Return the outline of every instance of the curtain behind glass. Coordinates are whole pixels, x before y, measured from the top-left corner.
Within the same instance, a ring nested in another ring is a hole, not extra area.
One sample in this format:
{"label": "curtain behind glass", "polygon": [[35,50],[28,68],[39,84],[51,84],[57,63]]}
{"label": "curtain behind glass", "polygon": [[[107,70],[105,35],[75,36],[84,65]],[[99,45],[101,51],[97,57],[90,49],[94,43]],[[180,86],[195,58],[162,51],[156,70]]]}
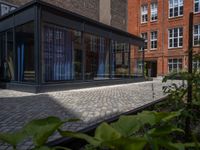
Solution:
{"label": "curtain behind glass", "polygon": [[72,68],[72,32],[59,28],[47,26],[44,26],[44,55],[45,73],[44,71],[45,77],[45,81],[58,81],[71,80],[73,79]]}

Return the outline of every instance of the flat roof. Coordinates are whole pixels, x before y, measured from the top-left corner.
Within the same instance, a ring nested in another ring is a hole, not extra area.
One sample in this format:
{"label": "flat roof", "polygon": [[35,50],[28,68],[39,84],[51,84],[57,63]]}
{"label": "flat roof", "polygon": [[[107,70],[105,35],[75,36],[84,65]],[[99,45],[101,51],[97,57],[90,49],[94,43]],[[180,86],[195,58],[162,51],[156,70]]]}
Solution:
{"label": "flat roof", "polygon": [[129,33],[111,26],[107,25],[97,21],[81,15],[70,11],[56,6],[49,3],[45,2],[41,0],[34,0],[22,6],[17,8],[17,9],[1,17],[0,16],[0,21],[2,21],[13,16],[14,15],[20,12],[22,12],[27,9],[33,6],[40,6],[48,8],[54,11],[62,13],[62,15],[69,15],[74,18],[73,19],[82,21],[83,22],[87,24],[87,23],[94,26],[102,29],[107,30],[113,33],[119,34],[119,35],[131,38],[135,40],[137,40],[138,45],[142,45],[144,43],[144,39],[140,37]]}

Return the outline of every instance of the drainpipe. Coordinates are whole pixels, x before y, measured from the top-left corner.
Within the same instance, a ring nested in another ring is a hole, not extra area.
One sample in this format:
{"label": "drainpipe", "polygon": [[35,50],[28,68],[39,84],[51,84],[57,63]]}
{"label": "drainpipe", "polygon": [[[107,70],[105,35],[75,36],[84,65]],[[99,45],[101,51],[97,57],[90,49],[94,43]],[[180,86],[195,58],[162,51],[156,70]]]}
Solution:
{"label": "drainpipe", "polygon": [[164,32],[165,34],[164,29],[165,31],[164,22],[164,17],[165,19],[164,15],[165,9],[165,5],[164,4],[165,0],[162,0],[162,8],[163,6],[162,13],[162,75],[164,75]]}

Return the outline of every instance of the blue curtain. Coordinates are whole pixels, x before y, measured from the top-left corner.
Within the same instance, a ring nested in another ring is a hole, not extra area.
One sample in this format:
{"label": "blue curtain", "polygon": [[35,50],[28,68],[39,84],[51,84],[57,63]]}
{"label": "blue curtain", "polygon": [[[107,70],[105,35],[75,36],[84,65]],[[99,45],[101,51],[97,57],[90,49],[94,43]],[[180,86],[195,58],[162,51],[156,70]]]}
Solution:
{"label": "blue curtain", "polygon": [[17,59],[19,60],[17,61],[18,63],[17,67],[18,66],[17,72],[18,76],[18,81],[22,81],[24,78],[24,44],[20,44],[17,48],[18,58]]}
{"label": "blue curtain", "polygon": [[45,37],[44,42],[44,52],[45,70],[45,81],[58,81],[71,80],[73,79],[72,74],[72,32],[60,28],[54,27],[45,26],[44,29],[44,33]]}
{"label": "blue curtain", "polygon": [[99,51],[99,55],[98,58],[99,56],[98,67],[97,77],[104,77],[105,75],[105,42],[104,38],[98,38],[100,39],[99,46],[100,44],[99,48],[100,47]]}

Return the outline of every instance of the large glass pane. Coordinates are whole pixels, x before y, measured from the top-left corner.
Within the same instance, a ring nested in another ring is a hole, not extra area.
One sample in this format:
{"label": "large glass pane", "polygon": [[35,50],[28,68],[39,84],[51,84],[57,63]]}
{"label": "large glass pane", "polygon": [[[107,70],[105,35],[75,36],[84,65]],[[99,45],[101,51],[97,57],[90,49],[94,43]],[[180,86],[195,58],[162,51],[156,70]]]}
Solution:
{"label": "large glass pane", "polygon": [[32,22],[16,27],[15,31],[16,47],[16,57],[15,64],[17,64],[16,69],[17,67],[15,74],[16,72],[16,80],[21,81],[31,82],[35,81],[35,71],[34,52],[34,26],[33,22]]}
{"label": "large glass pane", "polygon": [[129,75],[130,69],[130,57],[129,44],[125,43],[121,43],[116,41],[112,41],[112,77],[115,78],[120,78],[129,77],[130,73]]}
{"label": "large glass pane", "polygon": [[85,79],[88,80],[93,80],[108,79],[109,77],[109,40],[105,38],[96,36],[89,34],[84,34],[85,58]]}
{"label": "large glass pane", "polygon": [[54,81],[60,81],[71,80],[73,79],[72,68],[72,32],[59,27],[53,26],[45,25],[43,29],[44,29],[43,44],[43,61],[44,66],[43,70],[44,76],[44,80],[45,82]]}
{"label": "large glass pane", "polygon": [[83,79],[82,71],[82,66],[83,62],[82,58],[83,54],[82,49],[82,37],[81,32],[60,27],[46,24],[43,28],[43,65],[43,81],[46,82],[60,81],[75,80],[79,80]]}
{"label": "large glass pane", "polygon": [[142,76],[143,74],[143,69],[146,67],[144,66],[143,65],[143,54],[144,50],[143,52],[138,52],[138,48],[140,47],[132,45],[130,47],[130,75],[133,79],[135,77]]}
{"label": "large glass pane", "polygon": [[14,43],[13,36],[13,30],[9,30],[7,33],[7,60],[8,68],[9,72],[8,70],[9,79],[11,80],[15,80],[15,70],[14,55],[14,51],[13,47]]}
{"label": "large glass pane", "polygon": [[4,32],[5,33],[1,33],[0,36],[0,79],[1,81],[6,79],[6,55],[5,57],[6,49],[6,33]]}
{"label": "large glass pane", "polygon": [[83,78],[83,73],[82,75],[83,68],[82,70],[83,58],[82,42],[82,39],[81,32],[77,31],[72,31],[72,35],[73,55],[74,56],[73,59],[73,65],[74,71],[73,71],[75,81],[76,80],[82,80]]}

